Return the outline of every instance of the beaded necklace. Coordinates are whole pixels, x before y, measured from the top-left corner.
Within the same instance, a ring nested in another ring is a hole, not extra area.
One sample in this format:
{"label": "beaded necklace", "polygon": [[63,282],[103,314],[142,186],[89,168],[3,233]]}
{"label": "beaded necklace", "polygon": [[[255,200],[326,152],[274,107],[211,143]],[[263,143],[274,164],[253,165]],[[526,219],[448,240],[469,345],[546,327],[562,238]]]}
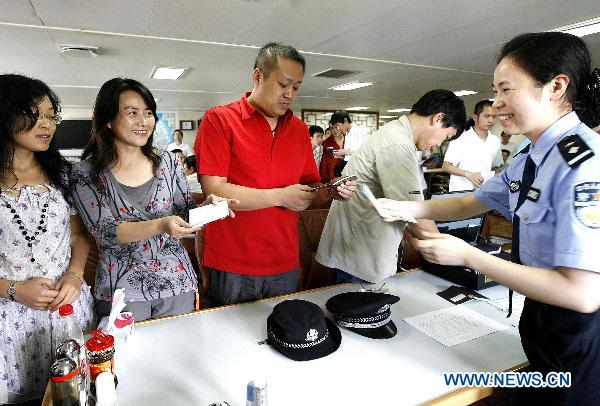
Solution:
{"label": "beaded necklace", "polygon": [[[0,196],[5,206],[13,216],[13,220],[19,225],[19,229],[26,240],[28,245],[31,249],[31,256],[30,260],[32,263],[36,261],[33,254],[33,243],[39,243],[39,237],[47,231],[47,210],[49,206],[48,202],[44,203],[42,209],[42,213],[37,227],[31,236],[31,231],[26,229],[23,221],[17,212],[16,208],[3,196],[0,193]],[[50,190],[46,193],[50,196]]]}

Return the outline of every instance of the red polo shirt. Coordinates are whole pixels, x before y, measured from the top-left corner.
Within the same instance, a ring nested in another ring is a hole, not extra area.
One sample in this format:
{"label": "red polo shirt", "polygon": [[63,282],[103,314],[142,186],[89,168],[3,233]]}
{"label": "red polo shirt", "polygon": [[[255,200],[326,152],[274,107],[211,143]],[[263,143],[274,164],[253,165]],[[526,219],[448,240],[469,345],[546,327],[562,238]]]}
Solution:
{"label": "red polo shirt", "polygon": [[[280,188],[293,184],[308,184],[319,181],[319,175],[313,155],[307,125],[288,110],[279,120],[274,137],[265,117],[247,101],[248,92],[240,101],[210,109],[203,117],[194,146],[194,151],[199,160],[198,174],[226,177],[229,183],[260,189]],[[206,228],[205,250],[203,264],[222,271],[255,275],[272,275],[282,273],[299,266],[299,255],[297,223],[298,213],[281,207],[273,207],[254,211],[236,211],[236,218],[228,218],[208,224]]]}

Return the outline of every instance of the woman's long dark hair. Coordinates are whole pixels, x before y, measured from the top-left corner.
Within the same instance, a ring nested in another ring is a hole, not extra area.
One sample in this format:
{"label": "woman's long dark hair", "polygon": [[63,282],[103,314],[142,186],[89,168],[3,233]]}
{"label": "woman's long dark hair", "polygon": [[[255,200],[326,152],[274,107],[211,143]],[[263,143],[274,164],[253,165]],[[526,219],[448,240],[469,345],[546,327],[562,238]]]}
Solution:
{"label": "woman's long dark hair", "polygon": [[[60,101],[56,94],[42,81],[17,74],[2,74],[0,78],[0,192],[2,186],[10,188],[18,184],[18,179],[13,169],[15,135],[32,130],[37,123],[39,113],[38,108],[44,97],[48,97],[56,114],[60,114]],[[71,167],[69,163],[59,152],[56,146],[56,138],[52,137],[48,150],[34,152],[34,156],[49,182],[60,190],[66,200],[70,201],[68,178]]]}
{"label": "woman's long dark hair", "polygon": [[539,86],[545,84],[561,73],[568,76],[570,80],[565,95],[565,99],[585,124],[592,128],[600,124],[600,75],[597,69],[592,72],[591,65],[591,56],[585,42],[580,38],[571,34],[559,32],[543,32],[539,33],[528,33],[517,36],[504,45],[497,58],[497,63],[506,57],[530,75]]}
{"label": "woman's long dark hair", "polygon": [[[141,96],[157,121],[156,103],[150,90],[141,83],[133,79],[121,78],[113,78],[102,85],[95,102],[92,121],[92,132],[91,137],[82,154],[82,160],[90,157],[92,166],[91,173],[91,178],[98,187],[103,188],[100,179],[100,173],[115,164],[118,158],[115,143],[115,135],[109,125],[119,114],[120,95],[126,91],[134,91]],[[152,146],[153,142],[154,128],[147,142],[141,149],[143,154],[151,161],[154,171],[158,168],[161,158]]]}

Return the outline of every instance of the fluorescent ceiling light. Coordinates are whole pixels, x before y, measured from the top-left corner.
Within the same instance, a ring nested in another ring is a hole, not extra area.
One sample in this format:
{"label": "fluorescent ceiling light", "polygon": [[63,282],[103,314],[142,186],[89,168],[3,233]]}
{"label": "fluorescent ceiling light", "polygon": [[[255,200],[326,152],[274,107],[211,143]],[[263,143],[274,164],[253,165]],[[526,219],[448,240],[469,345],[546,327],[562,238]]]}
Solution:
{"label": "fluorescent ceiling light", "polygon": [[336,90],[340,91],[345,90],[352,90],[373,85],[373,83],[371,82],[359,82],[355,81],[355,82],[348,83],[340,85],[339,85],[329,88],[331,90]]}
{"label": "fluorescent ceiling light", "polygon": [[321,115],[320,114],[320,118],[326,118],[332,115],[334,113],[325,113]]}
{"label": "fluorescent ceiling light", "polygon": [[175,80],[181,77],[188,68],[166,67],[155,67],[150,77],[154,79],[158,79]]}
{"label": "fluorescent ceiling light", "polygon": [[457,96],[463,96],[477,94],[478,92],[470,90],[461,90],[457,91],[454,91],[454,94]]}
{"label": "fluorescent ceiling light", "polygon": [[398,116],[394,115],[380,115],[379,118],[381,119],[385,119],[398,118]]}
{"label": "fluorescent ceiling light", "polygon": [[395,113],[408,112],[412,110],[408,108],[407,108],[398,108],[396,109],[388,110],[389,113]]}
{"label": "fluorescent ceiling light", "polygon": [[593,34],[600,32],[600,17],[595,18],[576,23],[565,26],[552,30],[553,31],[558,31],[571,34],[580,37]]}
{"label": "fluorescent ceiling light", "polygon": [[345,110],[351,111],[352,110],[366,110],[370,108],[369,106],[358,106],[354,107],[349,107]]}

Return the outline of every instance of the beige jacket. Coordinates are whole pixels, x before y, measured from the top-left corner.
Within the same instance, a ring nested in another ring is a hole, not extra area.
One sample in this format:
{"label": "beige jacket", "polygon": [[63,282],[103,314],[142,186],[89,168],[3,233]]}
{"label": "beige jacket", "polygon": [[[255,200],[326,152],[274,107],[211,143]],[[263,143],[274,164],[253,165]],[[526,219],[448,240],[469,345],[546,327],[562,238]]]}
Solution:
{"label": "beige jacket", "polygon": [[[339,269],[369,282],[376,283],[393,275],[397,272],[398,249],[403,237],[405,222],[385,223],[361,192],[357,192],[348,202],[333,201],[321,238],[316,257],[317,261],[326,266]],[[360,184],[365,183],[376,197],[383,197],[399,200],[423,200],[420,182],[416,148],[413,139],[412,131],[407,115],[387,124],[372,134],[344,168],[343,175],[356,175]]]}

